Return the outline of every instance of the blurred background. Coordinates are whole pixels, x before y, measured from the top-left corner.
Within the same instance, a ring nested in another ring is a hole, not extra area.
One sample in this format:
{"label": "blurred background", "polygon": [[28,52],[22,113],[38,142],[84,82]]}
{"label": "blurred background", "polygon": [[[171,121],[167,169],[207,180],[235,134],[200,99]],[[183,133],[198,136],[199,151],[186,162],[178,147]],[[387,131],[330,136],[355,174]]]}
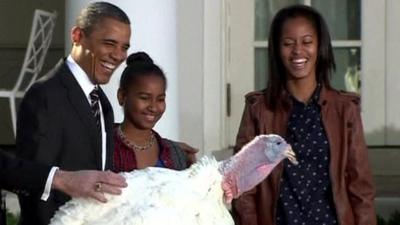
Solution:
{"label": "blurred background", "polygon": [[[378,192],[376,202],[378,214],[388,221],[400,207],[400,106],[398,99],[400,95],[400,78],[398,70],[398,60],[400,56],[400,1],[394,0],[245,0],[133,0],[127,1],[116,0],[109,1],[121,7],[130,17],[132,24],[132,32],[130,53],[141,50],[148,52],[164,70],[168,78],[167,105],[166,113],[156,128],[164,137],[184,141],[200,149],[199,156],[212,154],[221,159],[230,156],[244,105],[244,95],[250,91],[264,88],[266,84],[267,57],[269,25],[275,13],[282,7],[296,3],[310,5],[319,10],[326,20],[331,33],[337,67],[332,83],[338,89],[360,93],[362,100],[362,112],[365,134],[369,150],[370,160]],[[91,0],[59,0],[0,0],[0,89],[11,90],[18,77],[24,58],[30,33],[34,9],[41,9],[51,12],[57,11],[57,18],[51,45],[47,54],[41,74],[45,74],[60,59],[68,54],[70,47],[69,32],[79,11]],[[10,154],[14,151],[14,135],[12,127],[10,106],[7,99],[0,97],[0,149]],[[114,108],[115,116],[117,122],[122,120],[122,112],[117,103],[116,91],[123,64],[114,74],[112,80],[104,88]],[[11,212],[18,213],[18,206],[13,195],[7,194],[7,202]]]}

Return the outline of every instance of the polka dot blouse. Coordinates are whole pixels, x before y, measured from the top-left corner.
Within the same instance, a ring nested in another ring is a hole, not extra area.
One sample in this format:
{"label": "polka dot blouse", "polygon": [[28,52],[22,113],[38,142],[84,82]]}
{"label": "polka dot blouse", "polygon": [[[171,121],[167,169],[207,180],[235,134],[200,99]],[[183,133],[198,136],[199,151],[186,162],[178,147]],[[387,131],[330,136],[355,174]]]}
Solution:
{"label": "polka dot blouse", "polygon": [[332,194],[329,170],[329,146],[325,131],[321,120],[320,107],[318,103],[320,89],[320,85],[314,93],[307,105],[293,98],[293,109],[288,122],[288,133],[287,138],[296,154],[299,164],[295,165],[291,164],[288,160],[284,160],[284,169],[281,180],[280,191],[277,213],[277,224],[282,225],[330,225],[337,224],[336,214]]}

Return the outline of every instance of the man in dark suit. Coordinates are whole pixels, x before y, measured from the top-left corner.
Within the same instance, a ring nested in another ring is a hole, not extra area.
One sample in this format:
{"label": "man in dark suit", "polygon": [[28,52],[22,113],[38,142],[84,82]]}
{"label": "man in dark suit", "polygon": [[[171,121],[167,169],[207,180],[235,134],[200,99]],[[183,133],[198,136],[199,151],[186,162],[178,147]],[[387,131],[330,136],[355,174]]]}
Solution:
{"label": "man in dark suit", "polygon": [[[114,5],[104,2],[95,2],[88,5],[77,18],[76,24],[71,31],[71,37],[73,44],[70,55],[58,64],[51,75],[35,83],[27,92],[20,105],[17,124],[17,155],[26,159],[40,162],[58,167],[63,170],[108,170],[112,168],[113,141],[112,137],[114,117],[111,105],[99,84],[107,84],[113,72],[126,58],[131,32],[129,19],[123,11]],[[47,224],[57,208],[68,200],[67,196],[61,193],[54,193],[45,201],[37,200],[41,197],[32,194],[28,196],[18,195],[21,207],[21,225],[30,224],[40,225]],[[48,197],[42,195],[42,200]]]}
{"label": "man in dark suit", "polygon": [[[70,196],[75,197],[92,198],[102,202],[106,202],[106,199],[103,193],[106,192],[112,194],[120,194],[121,192],[120,188],[126,187],[125,179],[121,176],[109,171],[106,172],[91,170],[70,172],[60,170],[56,170],[52,181],[50,185],[52,189],[58,190]],[[16,158],[12,158],[0,152],[0,190],[3,189],[19,194],[26,195],[43,193],[47,179],[52,168],[43,164],[26,161]],[[1,225],[6,224],[5,209],[1,209],[0,214],[1,219],[0,222]],[[101,183],[101,190],[96,190],[95,186],[99,187],[99,183]]]}
{"label": "man in dark suit", "polygon": [[[127,186],[124,177],[109,171],[85,170],[71,172],[69,171],[64,171],[59,169],[55,172],[54,177],[51,183],[51,189],[59,190],[72,197],[92,198],[102,202],[106,202],[106,199],[103,193],[117,194],[122,193],[120,189]],[[0,189],[4,189],[19,194],[39,194],[43,193],[47,179],[52,167],[39,163],[32,162],[16,158],[12,158],[0,152]],[[95,190],[99,183],[103,184],[101,190]]]}

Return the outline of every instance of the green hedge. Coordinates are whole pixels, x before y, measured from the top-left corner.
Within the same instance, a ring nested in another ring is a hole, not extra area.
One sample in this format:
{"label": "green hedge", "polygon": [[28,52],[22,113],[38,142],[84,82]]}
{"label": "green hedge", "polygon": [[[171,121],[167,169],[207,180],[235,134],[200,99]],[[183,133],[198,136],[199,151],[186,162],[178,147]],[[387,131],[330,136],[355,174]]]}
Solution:
{"label": "green hedge", "polygon": [[380,216],[378,215],[377,217],[378,225],[400,225],[400,212],[396,210],[390,216],[388,220],[386,220]]}
{"label": "green hedge", "polygon": [[6,215],[6,217],[7,225],[17,225],[18,221],[19,215],[15,215],[7,210]]}

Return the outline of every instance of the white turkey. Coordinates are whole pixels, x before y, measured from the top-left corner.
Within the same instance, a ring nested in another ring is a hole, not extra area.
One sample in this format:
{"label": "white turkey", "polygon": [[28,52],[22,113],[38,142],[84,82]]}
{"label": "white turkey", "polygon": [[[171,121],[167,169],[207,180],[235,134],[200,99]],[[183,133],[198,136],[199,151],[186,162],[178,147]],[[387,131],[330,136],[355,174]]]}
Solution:
{"label": "white turkey", "polygon": [[100,203],[95,200],[78,198],[73,199],[60,208],[52,219],[50,225],[158,225],[163,224],[186,225],[233,225],[234,223],[224,202],[224,191],[226,196],[236,198],[245,191],[249,190],[262,181],[279,162],[285,158],[289,158],[293,163],[297,163],[294,153],[288,144],[279,135],[260,135],[243,147],[240,152],[228,159],[218,163],[215,159],[204,157],[197,163],[182,172],[168,169],[152,167],[123,174],[129,186],[124,189],[121,195],[107,195],[108,203]]}

